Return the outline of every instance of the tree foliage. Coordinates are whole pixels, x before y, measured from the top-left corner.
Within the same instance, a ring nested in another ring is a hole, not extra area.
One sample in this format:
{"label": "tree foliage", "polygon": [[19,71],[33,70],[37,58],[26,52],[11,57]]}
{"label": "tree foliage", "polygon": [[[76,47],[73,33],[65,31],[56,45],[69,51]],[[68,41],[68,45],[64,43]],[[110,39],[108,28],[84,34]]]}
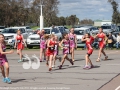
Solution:
{"label": "tree foliage", "polygon": [[113,9],[112,22],[116,24],[120,23],[120,14],[118,10],[118,3],[114,0],[108,0],[108,2],[110,2],[112,6]]}
{"label": "tree foliage", "polygon": [[47,26],[51,26],[52,24],[57,25],[74,25],[79,23],[80,22],[79,17],[78,19],[76,15],[71,15],[66,17],[60,16],[62,17],[58,17],[57,15],[59,11],[58,9],[59,1],[57,0],[0,0],[0,25],[3,25],[7,27],[12,26],[17,26],[26,25],[28,23],[37,23],[35,24],[39,25],[40,11],[40,4],[41,2],[44,6],[43,7],[44,25]]}

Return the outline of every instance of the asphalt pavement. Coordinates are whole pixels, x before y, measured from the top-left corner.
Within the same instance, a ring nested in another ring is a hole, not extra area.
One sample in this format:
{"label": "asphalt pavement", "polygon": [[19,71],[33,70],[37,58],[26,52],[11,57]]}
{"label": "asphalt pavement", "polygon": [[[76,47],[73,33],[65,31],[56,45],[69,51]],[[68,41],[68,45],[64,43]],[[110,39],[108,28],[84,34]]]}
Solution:
{"label": "asphalt pavement", "polygon": [[[63,69],[59,70],[58,65],[59,67],[60,63],[58,59],[56,62],[56,67],[50,72],[49,72],[45,62],[40,63],[40,65],[38,68],[36,63],[36,65],[35,65],[37,69],[27,66],[27,62],[28,63],[31,65],[37,61],[32,55],[37,55],[35,56],[39,57],[39,50],[24,50],[23,52],[25,56],[27,54],[30,58],[31,62],[26,61],[24,62],[18,63],[19,57],[16,53],[16,50],[14,54],[8,55],[7,56],[10,66],[10,77],[12,81],[12,84],[3,83],[2,80],[2,76],[0,73],[0,90],[120,90],[119,88],[120,84],[120,50],[106,50],[106,52],[109,57],[107,61],[102,60],[104,59],[103,55],[101,58],[102,58],[101,62],[96,62],[96,61],[98,54],[98,50],[94,50],[93,54],[90,57],[95,67],[95,68],[88,70],[84,70],[83,68],[85,64],[85,58],[86,50],[83,50],[75,51],[75,61],[73,66],[66,60],[64,64]],[[60,50],[60,56],[62,56],[62,52]],[[26,63],[26,67],[29,69],[25,69],[25,65]]]}

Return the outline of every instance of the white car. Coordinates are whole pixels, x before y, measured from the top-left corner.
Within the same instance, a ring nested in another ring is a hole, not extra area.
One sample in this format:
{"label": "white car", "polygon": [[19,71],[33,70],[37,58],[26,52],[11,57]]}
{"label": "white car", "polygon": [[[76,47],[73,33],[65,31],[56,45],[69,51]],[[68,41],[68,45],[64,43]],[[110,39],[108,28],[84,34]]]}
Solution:
{"label": "white car", "polygon": [[19,28],[24,28],[25,29],[25,33],[26,32],[30,34],[32,34],[30,33],[34,31],[28,26],[19,26]]}
{"label": "white car", "polygon": [[[36,32],[35,31],[32,35],[28,36],[27,41],[27,47],[31,49],[32,48],[35,46],[40,46],[40,36],[36,34],[38,33]],[[54,35],[58,36],[59,41],[61,38],[62,40],[62,35],[58,29],[57,28],[51,29],[53,28],[44,28],[45,32],[45,34],[56,34]],[[39,30],[38,28],[37,30]]]}
{"label": "white car", "polygon": [[80,44],[84,44],[81,40],[83,36],[87,33],[90,33],[91,35],[90,29],[89,29],[85,27],[80,27],[82,28],[75,28],[74,31],[75,35],[76,33],[77,41],[77,46],[80,46]]}
{"label": "white car", "polygon": [[17,31],[18,29],[22,31],[21,32],[25,40],[27,39],[28,35],[28,33],[26,33],[24,28],[18,28],[12,27],[10,28],[5,28],[2,32],[2,33],[5,37],[5,42],[6,40],[7,45],[13,46],[15,42],[16,34],[17,36]]}
{"label": "white car", "polygon": [[0,32],[2,32],[3,31],[5,27],[4,26],[0,26]]}

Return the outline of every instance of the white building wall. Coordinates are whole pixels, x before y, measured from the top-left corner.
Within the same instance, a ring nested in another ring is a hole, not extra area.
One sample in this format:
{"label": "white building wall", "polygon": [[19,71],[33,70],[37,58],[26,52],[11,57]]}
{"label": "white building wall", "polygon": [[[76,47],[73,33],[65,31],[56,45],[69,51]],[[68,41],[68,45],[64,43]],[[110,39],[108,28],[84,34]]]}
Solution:
{"label": "white building wall", "polygon": [[101,22],[101,25],[106,24],[112,25],[111,24],[113,23],[111,22]]}

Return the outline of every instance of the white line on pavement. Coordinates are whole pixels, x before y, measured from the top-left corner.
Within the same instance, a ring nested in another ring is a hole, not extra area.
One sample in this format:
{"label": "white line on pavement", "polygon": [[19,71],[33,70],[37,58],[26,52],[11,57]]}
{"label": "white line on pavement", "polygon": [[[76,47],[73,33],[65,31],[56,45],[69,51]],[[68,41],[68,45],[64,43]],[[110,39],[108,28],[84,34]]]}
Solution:
{"label": "white line on pavement", "polygon": [[119,86],[114,90],[119,90],[120,88],[120,86]]}

